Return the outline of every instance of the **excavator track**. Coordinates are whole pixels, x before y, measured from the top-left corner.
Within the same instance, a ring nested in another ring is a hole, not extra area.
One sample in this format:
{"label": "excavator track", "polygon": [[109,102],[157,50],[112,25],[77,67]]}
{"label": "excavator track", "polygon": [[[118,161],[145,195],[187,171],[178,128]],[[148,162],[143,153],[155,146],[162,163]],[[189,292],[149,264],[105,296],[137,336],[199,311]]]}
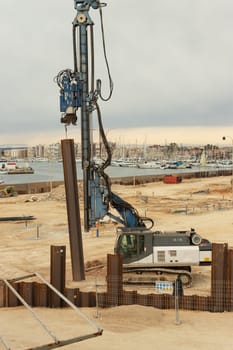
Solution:
{"label": "excavator track", "polygon": [[152,278],[147,275],[146,277],[139,277],[135,275],[124,279],[124,284],[151,284],[155,283],[156,280],[158,280],[158,276],[167,275],[173,276],[177,279],[178,274],[184,286],[189,287],[191,286],[192,281],[192,277],[190,272],[185,270],[181,270],[165,268],[153,267],[149,268],[133,267],[124,267],[123,269],[123,273],[126,274],[132,273],[133,274],[154,273],[157,277]]}

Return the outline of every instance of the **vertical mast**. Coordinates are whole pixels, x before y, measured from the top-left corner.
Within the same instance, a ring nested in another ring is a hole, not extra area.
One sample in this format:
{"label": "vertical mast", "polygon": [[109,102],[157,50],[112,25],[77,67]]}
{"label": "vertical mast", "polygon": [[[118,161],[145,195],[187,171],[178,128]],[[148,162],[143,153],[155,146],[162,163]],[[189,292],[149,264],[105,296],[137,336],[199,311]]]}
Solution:
{"label": "vertical mast", "polygon": [[[105,168],[110,164],[111,155],[111,151],[106,138],[103,127],[100,109],[97,101],[99,95],[104,102],[109,99],[112,93],[112,82],[107,61],[106,54],[103,27],[102,12],[101,8],[107,5],[104,3],[100,3],[100,0],[74,0],[74,6],[77,11],[76,15],[73,21],[73,44],[74,70],[66,69],[59,72],[56,78],[56,81],[60,89],[60,110],[62,113],[61,121],[66,127],[71,124],[76,125],[78,108],[80,108],[81,120],[81,141],[83,180],[84,225],[85,232],[95,225],[97,220],[103,217],[108,213],[111,194],[110,191],[110,183],[107,174],[104,173]],[[110,94],[108,98],[104,99],[101,94],[101,81],[99,78],[96,83],[96,89],[94,86],[94,43],[93,28],[94,24],[89,14],[91,8],[97,10],[99,9],[101,22],[101,29],[105,60],[108,72],[110,85]],[[107,153],[107,158],[103,164],[97,165],[93,160],[93,140],[92,115],[93,110],[97,115],[97,120],[102,139]],[[90,58],[88,51],[90,49]]]}
{"label": "vertical mast", "polygon": [[92,162],[92,157],[91,112],[91,100],[89,88],[89,69],[88,64],[89,60],[88,49],[89,42],[88,31],[88,26],[93,26],[93,22],[91,19],[89,14],[90,6],[97,9],[99,5],[97,2],[91,0],[87,1],[79,1],[75,0],[75,7],[77,10],[77,14],[73,22],[74,26],[78,27],[79,33],[79,48],[80,78],[82,82],[82,92],[81,115],[81,133],[82,155],[83,183],[83,187],[84,219],[84,227],[85,231],[88,231],[90,227],[90,182],[93,177],[91,166]]}
{"label": "vertical mast", "polygon": [[83,81],[82,105],[81,110],[81,126],[82,148],[82,157],[83,179],[83,184],[84,206],[84,227],[87,232],[89,228],[89,195],[89,182],[91,175],[90,171],[91,153],[91,145],[90,114],[88,98],[89,93],[88,74],[88,49],[87,26],[85,25],[80,25],[80,71]]}

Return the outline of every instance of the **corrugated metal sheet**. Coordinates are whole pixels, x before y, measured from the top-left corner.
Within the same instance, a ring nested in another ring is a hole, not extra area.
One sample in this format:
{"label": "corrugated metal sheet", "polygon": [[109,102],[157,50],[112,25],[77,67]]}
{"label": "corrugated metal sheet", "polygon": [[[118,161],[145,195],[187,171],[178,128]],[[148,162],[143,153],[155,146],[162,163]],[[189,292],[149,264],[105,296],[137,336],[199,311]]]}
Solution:
{"label": "corrugated metal sheet", "polygon": [[107,257],[107,295],[108,305],[111,306],[115,306],[119,305],[123,291],[123,285],[122,264],[122,256],[119,254],[112,254],[114,255],[108,254]]}
{"label": "corrugated metal sheet", "polygon": [[225,290],[226,286],[227,266],[227,244],[218,244],[212,243],[212,258],[211,281],[211,295],[212,301],[211,305],[212,309],[211,311],[216,312],[223,312],[225,308]]}
{"label": "corrugated metal sheet", "polygon": [[[213,244],[213,262],[211,276],[211,296],[186,295],[179,297],[179,308],[187,310],[195,310],[216,312],[233,311],[233,249],[228,249],[227,244]],[[122,258],[118,255],[108,255],[107,264],[108,263],[106,292],[98,293],[98,306],[104,308],[119,305],[127,305],[136,304],[144,306],[150,306],[162,309],[171,309],[175,308],[174,296],[167,294],[141,294],[136,291],[124,291],[122,280]],[[11,282],[15,289],[24,299],[30,306],[37,307],[41,306],[46,307],[50,306],[51,295],[52,291],[43,283],[19,281],[21,282]],[[76,288],[69,288],[64,290],[64,293],[69,300],[78,307],[96,307],[96,292],[83,292]],[[16,297],[8,287],[1,283],[0,286],[0,307],[14,307],[22,304]],[[60,277],[63,282],[64,276],[61,272]],[[56,281],[62,287],[61,281]]]}
{"label": "corrugated metal sheet", "polygon": [[[65,277],[66,255],[66,246],[51,246],[50,253],[50,282],[57,290],[63,294],[64,294],[65,288]],[[62,307],[64,303],[58,295],[52,292],[51,294],[50,292],[50,307],[54,308],[58,307]]]}
{"label": "corrugated metal sheet", "polygon": [[226,310],[229,311],[233,311],[233,250],[232,248],[227,250],[227,266],[226,283]]}

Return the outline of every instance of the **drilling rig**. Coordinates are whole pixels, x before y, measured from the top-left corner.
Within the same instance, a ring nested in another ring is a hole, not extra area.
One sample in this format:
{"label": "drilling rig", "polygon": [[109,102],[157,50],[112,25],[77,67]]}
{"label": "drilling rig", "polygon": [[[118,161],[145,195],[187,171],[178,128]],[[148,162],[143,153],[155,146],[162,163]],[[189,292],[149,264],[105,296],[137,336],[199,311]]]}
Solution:
{"label": "drilling rig", "polygon": [[[124,270],[139,272],[152,271],[158,274],[162,273],[179,274],[189,284],[191,279],[191,265],[211,265],[211,243],[196,233],[194,229],[169,232],[153,230],[154,223],[152,219],[140,216],[138,211],[129,203],[111,191],[111,180],[104,170],[111,165],[112,152],[105,134],[100,107],[98,100],[109,101],[113,92],[113,83],[107,58],[105,42],[103,18],[103,9],[108,4],[95,0],[74,0],[74,6],[76,13],[73,23],[73,51],[74,65],[73,69],[66,69],[59,72],[56,78],[60,91],[60,103],[61,121],[67,130],[68,125],[77,125],[79,115],[81,127],[81,139],[84,207],[84,231],[96,226],[97,221],[108,216],[121,225],[117,230],[117,237],[116,244],[114,249],[115,253],[123,255]],[[91,17],[91,10],[99,11],[104,56],[109,80],[109,96],[103,98],[102,91],[102,84],[100,79],[95,80],[94,64],[95,58],[94,31],[94,23]],[[93,152],[93,135],[92,120],[95,113],[100,134],[106,153],[106,158],[100,163],[94,161]],[[112,207],[118,215],[111,213]]]}

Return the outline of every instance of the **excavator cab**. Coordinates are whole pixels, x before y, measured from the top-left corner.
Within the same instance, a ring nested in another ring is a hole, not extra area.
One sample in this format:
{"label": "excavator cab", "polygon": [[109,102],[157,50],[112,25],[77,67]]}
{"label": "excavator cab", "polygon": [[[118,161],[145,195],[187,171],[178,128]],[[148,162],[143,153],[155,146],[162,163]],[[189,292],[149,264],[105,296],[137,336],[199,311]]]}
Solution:
{"label": "excavator cab", "polygon": [[114,250],[116,254],[121,254],[123,257],[123,264],[131,263],[144,260],[145,262],[152,263],[152,257],[153,247],[152,242],[153,236],[152,231],[148,230],[144,228],[136,228],[132,229],[121,227],[117,229],[118,238],[117,238]]}

